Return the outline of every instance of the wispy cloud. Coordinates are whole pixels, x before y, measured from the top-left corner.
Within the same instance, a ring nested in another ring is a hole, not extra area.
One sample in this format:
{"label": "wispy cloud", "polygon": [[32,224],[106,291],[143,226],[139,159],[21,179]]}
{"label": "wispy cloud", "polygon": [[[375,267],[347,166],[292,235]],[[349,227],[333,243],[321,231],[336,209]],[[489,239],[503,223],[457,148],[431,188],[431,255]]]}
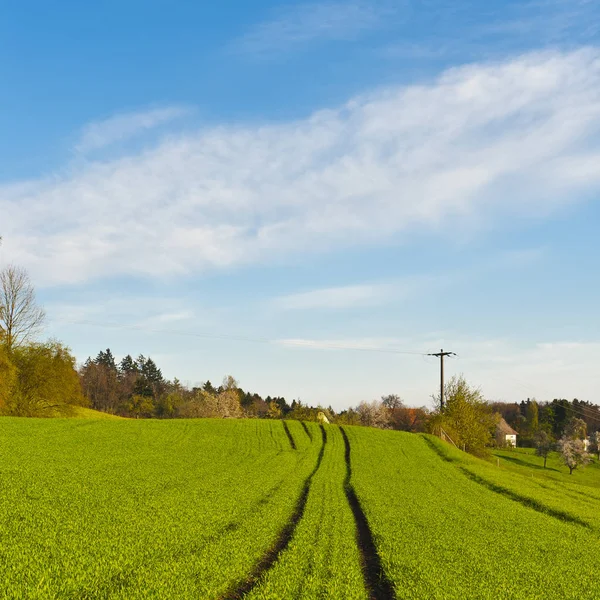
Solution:
{"label": "wispy cloud", "polygon": [[99,149],[131,138],[144,132],[190,114],[190,107],[175,106],[148,110],[140,112],[132,112],[115,115],[103,120],[94,122],[86,125],[75,148],[79,152],[84,153]]}
{"label": "wispy cloud", "polygon": [[47,309],[50,324],[63,324],[87,322],[92,323],[122,323],[132,325],[159,325],[172,322],[192,319],[195,315],[179,298],[134,295],[130,296],[117,295],[110,293],[103,293],[99,298],[97,293],[92,301],[87,297],[78,298],[73,301],[59,302],[50,302]]}
{"label": "wispy cloud", "polygon": [[[387,243],[409,229],[412,237],[425,230],[451,235],[461,223],[476,228],[492,219],[540,218],[579,198],[580,192],[600,191],[600,51],[590,49],[569,53],[535,53],[502,63],[476,64],[450,70],[428,84],[383,89],[351,100],[337,109],[323,110],[303,120],[276,125],[221,127],[173,137],[144,152],[109,161],[89,161],[84,166],[47,179],[0,187],[0,205],[6,258],[27,266],[40,284],[76,282],[119,275],[162,277],[180,276],[206,269],[261,262],[296,254]],[[354,293],[368,297],[368,290],[357,289]]]}
{"label": "wispy cloud", "polygon": [[570,49],[597,42],[600,31],[600,4],[594,0],[534,0],[504,3],[461,0],[450,2],[443,0],[428,0],[412,18],[396,39],[383,46],[378,53],[380,57],[402,61],[417,61],[421,63],[441,63],[498,58],[534,49],[555,48]]}
{"label": "wispy cloud", "polygon": [[398,338],[362,338],[350,339],[346,338],[326,339],[315,339],[292,338],[276,340],[274,343],[287,348],[300,348],[320,350],[350,350],[376,352],[391,353],[402,353],[402,340]]}
{"label": "wispy cloud", "polygon": [[389,17],[398,13],[398,4],[386,0],[352,0],[345,2],[319,2],[296,5],[281,11],[275,17],[256,26],[243,36],[232,43],[231,50],[237,53],[266,56],[281,52],[313,42],[327,40],[342,41],[353,40],[368,32],[381,27]]}
{"label": "wispy cloud", "polygon": [[538,45],[589,42],[600,32],[600,11],[597,3],[593,0],[532,0],[527,2],[517,3],[508,11],[498,12],[493,20],[475,30],[480,36],[497,35],[505,37],[512,41],[529,37],[533,37]]}
{"label": "wispy cloud", "polygon": [[270,303],[274,308],[282,310],[295,310],[368,308],[397,303],[432,293],[436,289],[463,282],[468,279],[477,278],[491,270],[526,268],[538,263],[545,257],[546,248],[540,247],[505,251],[477,261],[473,265],[442,273],[410,276],[399,279],[379,282],[372,282],[315,289],[288,294],[274,298]]}
{"label": "wispy cloud", "polygon": [[272,303],[274,307],[283,310],[338,309],[372,307],[400,301],[450,280],[452,276],[444,275],[435,277],[421,276],[407,277],[401,280],[375,283],[366,283],[317,289],[286,295],[275,298]]}
{"label": "wispy cloud", "polygon": [[343,286],[314,290],[280,297],[273,302],[276,307],[287,310],[323,308],[333,309],[376,305],[388,299],[395,291],[394,286],[387,284],[375,284],[373,285],[363,285]]}

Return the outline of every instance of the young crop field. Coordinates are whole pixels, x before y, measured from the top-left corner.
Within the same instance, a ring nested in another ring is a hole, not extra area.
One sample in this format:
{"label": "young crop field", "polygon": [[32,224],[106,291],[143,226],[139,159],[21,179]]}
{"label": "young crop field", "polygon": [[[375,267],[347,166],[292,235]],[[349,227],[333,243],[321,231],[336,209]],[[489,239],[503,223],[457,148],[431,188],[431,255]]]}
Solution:
{"label": "young crop field", "polygon": [[537,510],[513,497],[498,492],[470,477],[452,462],[446,460],[435,450],[438,443],[424,436],[392,432],[352,429],[348,431],[352,448],[353,481],[376,540],[385,572],[392,581],[398,598],[598,598],[598,579],[590,549],[598,548],[598,534],[585,526]]}
{"label": "young crop field", "polygon": [[168,420],[1,419],[0,424],[0,599],[88,599],[195,598],[221,600],[337,599],[450,598],[599,598],[600,590],[594,564],[600,533],[600,491],[593,486],[528,475],[472,458],[429,436],[363,428],[272,420]]}
{"label": "young crop field", "polygon": [[544,478],[571,485],[575,483],[591,487],[600,488],[600,461],[595,460],[584,469],[577,469],[569,476],[569,470],[561,460],[558,452],[551,452],[548,457],[546,468],[544,468],[544,459],[535,455],[534,448],[519,448],[517,449],[499,449],[494,451],[492,456],[494,464],[499,460],[500,464],[504,469],[535,478]]}

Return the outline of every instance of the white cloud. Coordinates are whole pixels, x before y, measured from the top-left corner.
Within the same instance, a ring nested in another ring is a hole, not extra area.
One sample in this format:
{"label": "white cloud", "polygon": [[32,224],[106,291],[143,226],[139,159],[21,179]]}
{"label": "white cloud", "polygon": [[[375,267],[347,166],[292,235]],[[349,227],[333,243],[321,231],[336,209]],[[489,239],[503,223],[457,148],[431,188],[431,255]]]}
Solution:
{"label": "white cloud", "polygon": [[281,11],[275,18],[257,25],[246,34],[232,43],[231,48],[234,52],[249,55],[276,55],[291,48],[303,45],[309,42],[324,40],[342,41],[355,39],[364,33],[382,26],[388,18],[396,13],[398,6],[387,0],[376,2],[365,0],[352,0],[341,2],[318,2],[296,5]]}
{"label": "white cloud", "polygon": [[279,297],[274,302],[275,306],[284,310],[297,309],[329,308],[333,309],[376,305],[386,301],[395,292],[394,287],[388,284],[365,284],[361,285],[344,286],[315,290]]}
{"label": "white cloud", "polygon": [[301,348],[321,350],[354,350],[374,352],[419,354],[412,352],[404,352],[401,348],[402,340],[398,338],[388,338],[326,339],[321,340],[316,339],[290,338],[286,339],[275,340],[274,343],[281,346],[289,348]]}
{"label": "white cloud", "polygon": [[417,17],[420,23],[418,39],[414,37],[413,23],[409,22],[405,32],[379,50],[379,56],[394,60],[433,61],[473,57],[479,60],[505,56],[530,49],[555,48],[573,48],[596,43],[600,29],[600,5],[594,0],[527,0],[509,3],[482,2],[471,0],[457,0],[451,3],[444,0],[429,0],[420,9]]}
{"label": "white cloud", "polygon": [[301,121],[261,126],[217,127],[169,139],[139,154],[103,162],[95,162],[46,179],[0,187],[0,209],[5,259],[29,267],[38,285],[77,282],[120,275],[155,277],[180,276],[206,269],[282,259],[289,255],[401,240],[404,232],[433,231],[453,236],[459,223],[475,227],[491,218],[541,217],[578,198],[578,193],[600,189],[600,115],[600,52],[590,49],[575,52],[531,54],[508,62],[454,68],[427,85],[392,87],[353,99],[339,109],[323,110]]}
{"label": "white cloud", "polygon": [[573,43],[573,41],[586,42],[595,39],[600,29],[600,13],[597,4],[594,0],[533,0],[526,2],[517,3],[507,11],[504,6],[496,12],[494,21],[479,29],[479,35],[483,37],[495,34],[506,40],[514,41],[519,38],[534,38],[537,44],[557,44]]}
{"label": "white cloud", "polygon": [[401,279],[391,280],[374,283],[372,282],[309,290],[276,297],[271,301],[271,305],[277,309],[284,310],[337,309],[381,306],[432,293],[433,290],[463,282],[494,270],[526,268],[539,263],[545,255],[545,247],[536,247],[506,251],[477,261],[472,265],[435,274],[408,276]]}
{"label": "white cloud", "polygon": [[179,106],[160,108],[139,112],[122,113],[103,120],[91,123],[84,127],[79,141],[76,146],[76,150],[82,153],[100,149],[115,143],[129,139],[139,134],[190,114],[190,108]]}
{"label": "white cloud", "polygon": [[178,298],[144,295],[145,296],[119,294],[114,292],[96,293],[94,299],[90,300],[86,297],[77,298],[71,301],[51,302],[47,305],[48,321],[51,326],[86,323],[109,327],[130,326],[134,327],[145,326],[162,326],[168,323],[179,321],[189,320],[194,317],[194,312],[185,306],[185,302]]}

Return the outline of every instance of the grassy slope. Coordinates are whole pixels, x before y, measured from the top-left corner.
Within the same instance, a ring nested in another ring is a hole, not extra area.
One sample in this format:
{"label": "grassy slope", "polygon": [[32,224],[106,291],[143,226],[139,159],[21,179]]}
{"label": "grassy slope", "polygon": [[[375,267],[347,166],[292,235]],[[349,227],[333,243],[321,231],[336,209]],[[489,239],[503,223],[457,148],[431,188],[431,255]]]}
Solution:
{"label": "grassy slope", "polygon": [[[462,599],[467,598],[540,598],[597,598],[597,583],[589,552],[598,545],[597,533],[586,526],[565,521],[479,483],[468,476],[462,469],[493,469],[492,465],[468,456],[436,439],[416,435],[348,427],[352,447],[352,479],[374,534],[386,572],[394,584],[398,598]],[[449,451],[446,460],[435,450]],[[590,498],[598,510],[600,503]]]}
{"label": "grassy slope", "polygon": [[[0,597],[55,598],[217,598],[246,581],[291,515],[307,476],[315,467],[322,442],[318,426],[287,421],[295,450],[280,421],[238,420],[153,421],[121,419],[83,409],[79,419],[1,419],[0,432]],[[538,475],[537,460],[529,453],[504,453],[523,462],[501,458],[501,468],[463,453],[433,437],[348,426],[353,483],[372,530],[386,572],[395,585],[397,598],[595,598],[595,577],[588,561],[600,530],[600,476],[597,466],[570,477],[559,470]],[[271,569],[261,577],[251,596],[256,598],[305,597],[348,598],[365,594],[356,564],[355,530],[343,493],[345,463],[339,428],[330,426],[323,461],[313,477],[305,511],[287,548]],[[574,519],[565,522],[559,511]]]}
{"label": "grassy slope", "polygon": [[217,598],[251,572],[290,517],[304,481],[314,467],[320,444],[310,441],[298,422],[288,426],[298,443],[294,451],[280,421],[249,421],[201,420],[171,421],[3,418],[0,425],[0,598],[170,598]]}
{"label": "grassy slope", "polygon": [[312,480],[307,502],[303,516],[296,529],[288,547],[281,555],[271,571],[267,572],[256,588],[248,595],[247,600],[279,600],[292,597],[297,600],[312,600],[316,598],[327,598],[345,600],[367,600],[367,595],[362,576],[353,515],[347,502],[343,487],[346,470],[344,455],[344,443],[338,426],[326,427],[326,442],[322,461]]}
{"label": "grassy slope", "polygon": [[[58,410],[55,409],[51,412],[46,413],[43,418],[62,418],[91,419],[114,420],[123,420],[126,418],[85,407],[77,406],[66,406]],[[0,414],[0,418],[4,417]]]}
{"label": "grassy slope", "polygon": [[553,452],[548,456],[547,469],[543,469],[544,459],[535,455],[534,449],[526,448],[519,448],[511,450],[494,450],[492,462],[496,463],[496,459],[500,459],[500,465],[504,469],[536,478],[546,478],[565,483],[583,485],[600,488],[600,462],[594,457],[593,463],[582,469],[575,470],[573,475],[569,475],[569,469],[561,462],[558,452]]}
{"label": "grassy slope", "polygon": [[118,419],[125,419],[119,416],[110,414],[92,409],[84,407],[73,407],[73,413],[67,416],[74,418],[89,419],[109,419],[113,420]]}

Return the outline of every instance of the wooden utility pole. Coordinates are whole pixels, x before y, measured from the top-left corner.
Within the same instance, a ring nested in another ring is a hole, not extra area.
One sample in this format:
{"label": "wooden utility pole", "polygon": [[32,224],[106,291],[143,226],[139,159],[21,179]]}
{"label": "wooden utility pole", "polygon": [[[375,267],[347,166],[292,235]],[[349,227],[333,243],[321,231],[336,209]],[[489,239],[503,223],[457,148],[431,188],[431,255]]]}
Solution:
{"label": "wooden utility pole", "polygon": [[441,410],[445,409],[444,408],[444,356],[456,356],[455,352],[445,352],[442,348],[439,353],[431,353],[426,355],[431,356],[440,357],[440,402]]}

